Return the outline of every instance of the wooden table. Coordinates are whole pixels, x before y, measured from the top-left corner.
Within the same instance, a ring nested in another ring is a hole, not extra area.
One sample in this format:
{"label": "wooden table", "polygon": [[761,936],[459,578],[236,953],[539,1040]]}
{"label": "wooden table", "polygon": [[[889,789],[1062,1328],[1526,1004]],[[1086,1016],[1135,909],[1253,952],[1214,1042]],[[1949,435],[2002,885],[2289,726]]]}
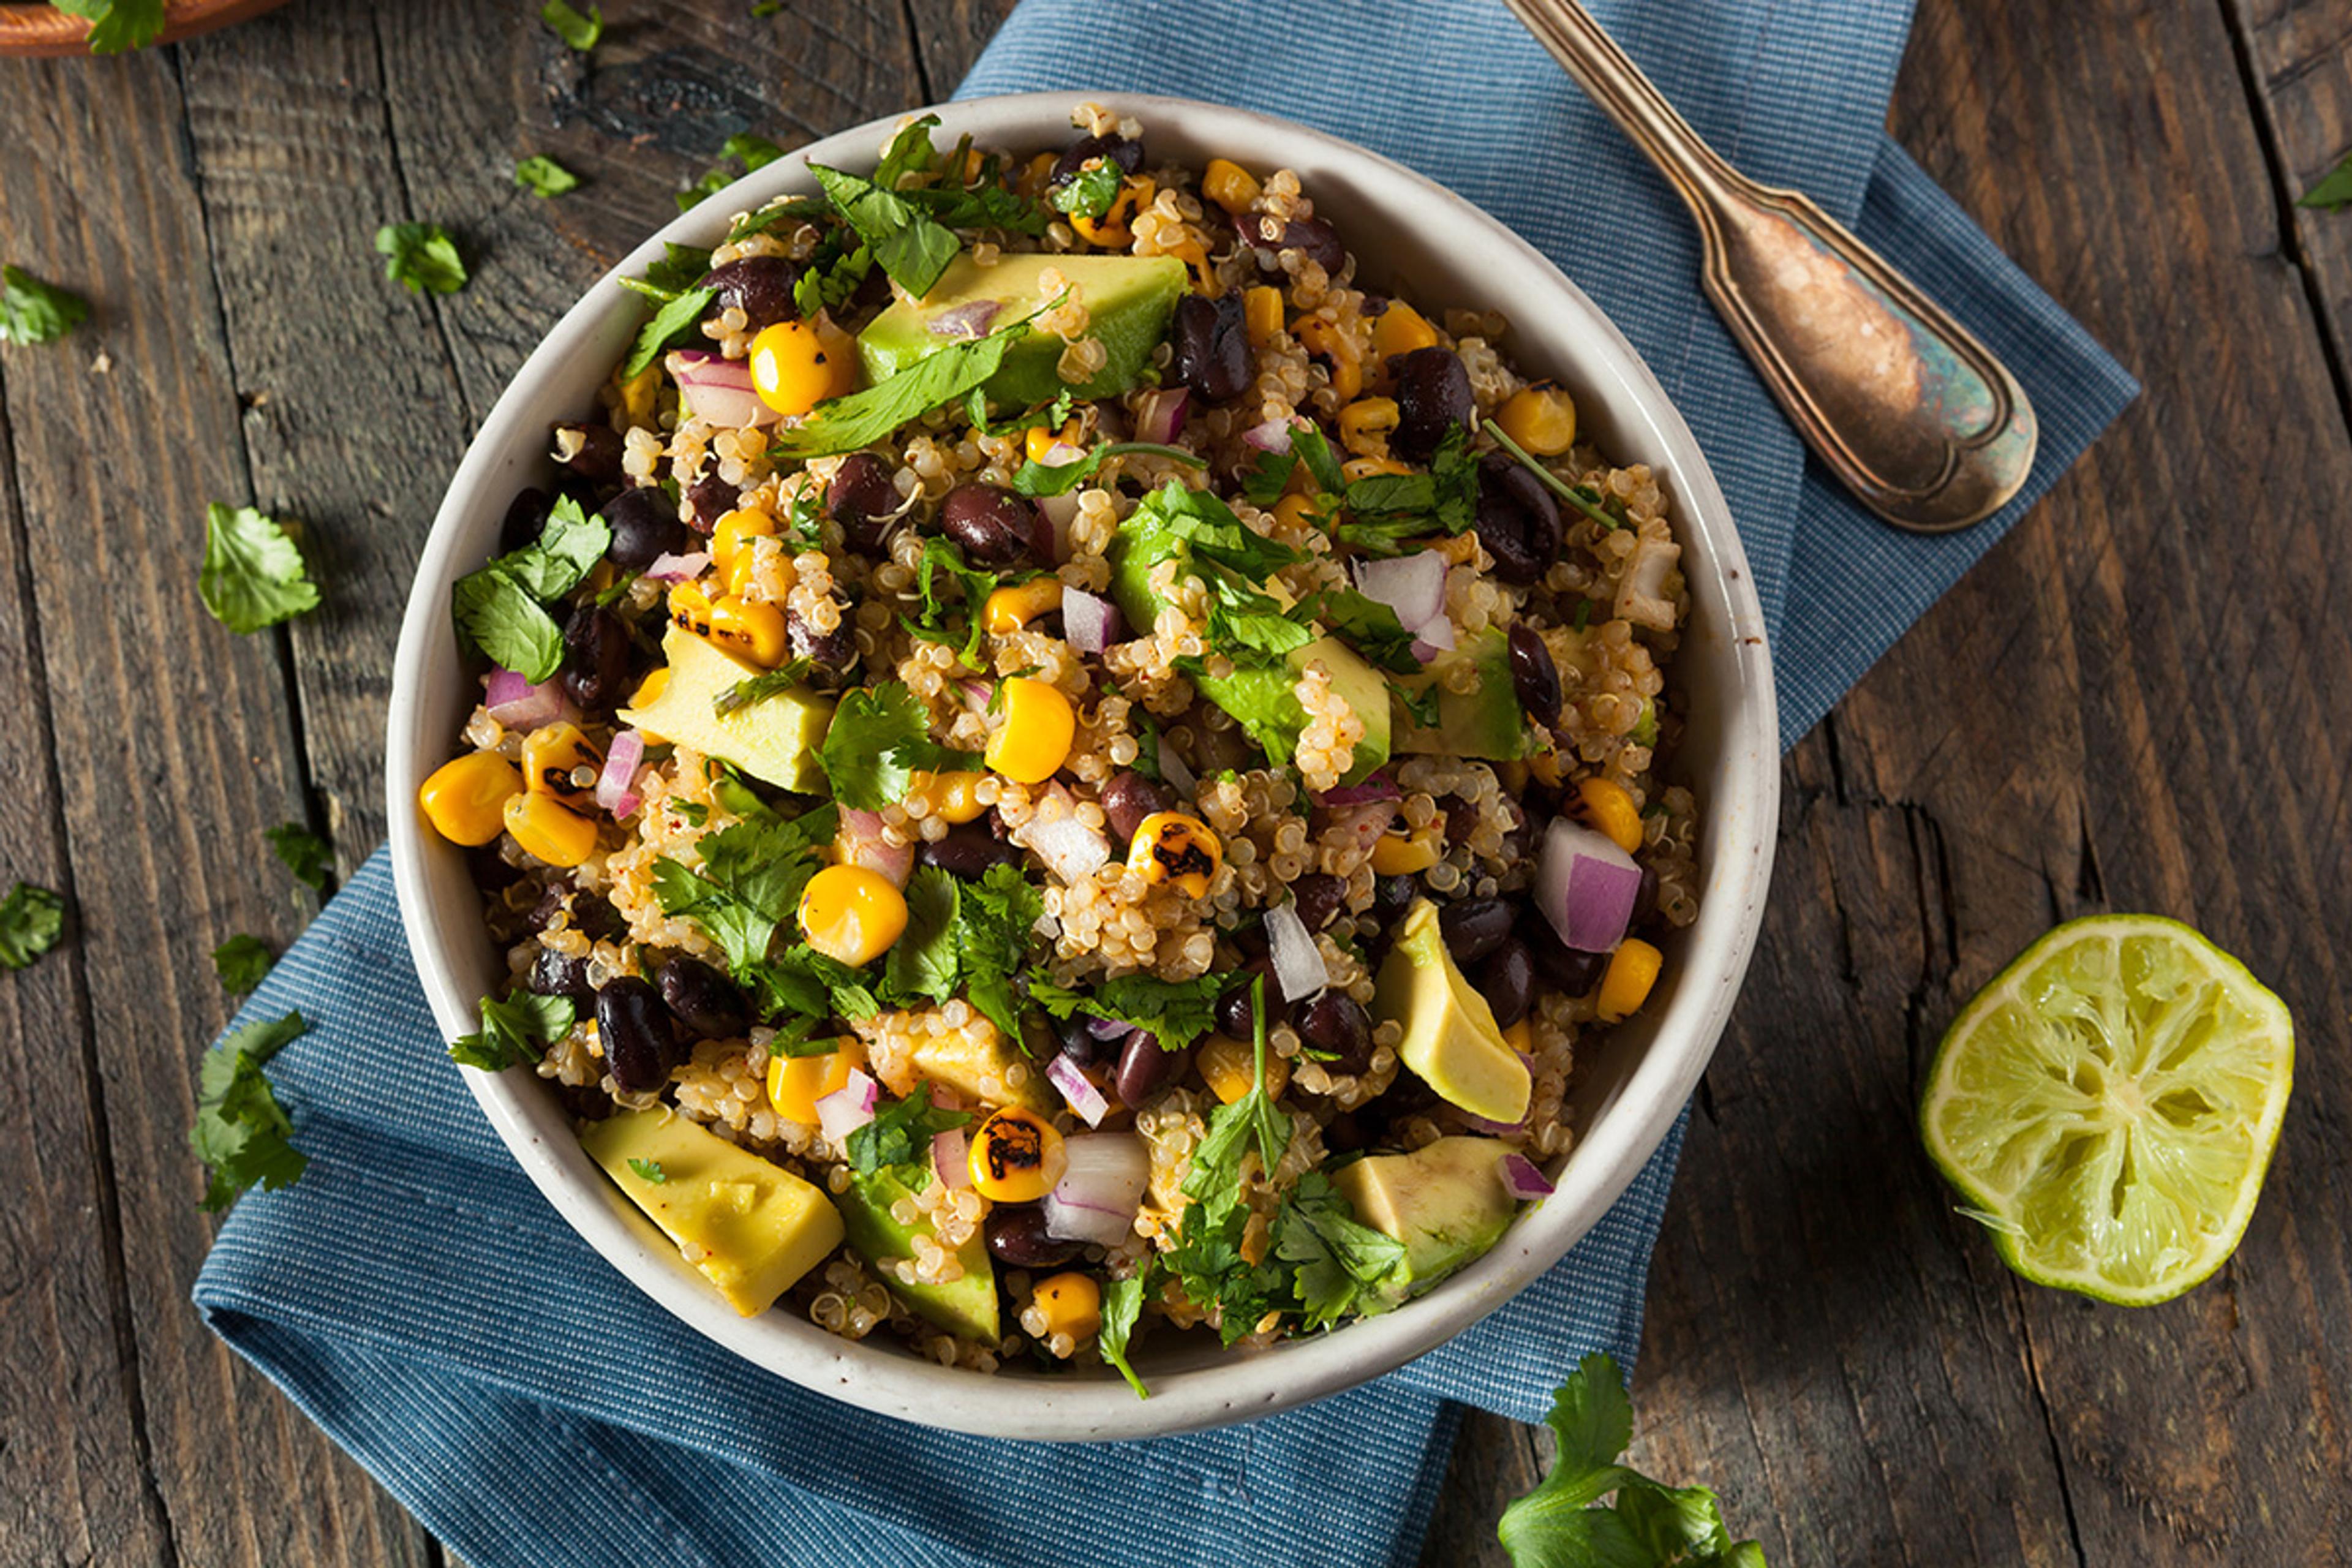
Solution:
{"label": "wooden table", "polygon": [[[2341,1563],[2352,1532],[2347,1068],[2347,794],[2352,480],[2345,364],[2352,317],[2352,218],[2288,205],[2352,140],[2352,3],[2140,4],[2114,0],[1924,0],[1893,114],[1898,137],[2148,388],[2114,432],[1789,758],[1777,892],[1744,1004],[1703,1089],[1651,1288],[1636,1460],[1665,1477],[1710,1484],[1777,1564]],[[66,890],[79,913],[68,947],[1,985],[0,1563],[342,1568],[446,1560],[405,1512],[201,1326],[185,1298],[212,1232],[186,1144],[196,1055],[229,1012],[207,955],[234,931],[290,942],[315,908],[269,860],[262,830],[292,818],[331,832],[346,872],[384,837],[379,755],[391,650],[414,557],[457,455],[546,325],[743,129],[793,142],[950,91],[1001,16],[1005,0],[798,0],[760,20],[745,0],[624,0],[593,58],[569,54],[520,0],[302,0],[273,16],[182,47],[106,63],[0,63],[0,257],[90,294],[98,317],[57,348],[0,350],[0,661],[19,672],[0,734],[0,872]],[[2135,1313],[2019,1284],[1930,1174],[1910,1129],[1918,1075],[1958,1004],[2053,920],[2101,908],[2160,910],[2200,924],[2286,995],[2304,1027],[2301,1082],[2266,1194],[2236,1262],[2185,1300]],[[327,605],[283,633],[236,638],[206,618],[194,592],[204,505],[217,499],[304,520]],[[1539,1473],[1540,1435],[1482,1416],[1468,1421],[1424,1562],[1497,1563],[1493,1518]],[[369,241],[379,223],[446,222],[475,264],[465,293],[423,300],[386,284]],[[550,153],[588,181],[555,203],[513,187],[513,162]]]}

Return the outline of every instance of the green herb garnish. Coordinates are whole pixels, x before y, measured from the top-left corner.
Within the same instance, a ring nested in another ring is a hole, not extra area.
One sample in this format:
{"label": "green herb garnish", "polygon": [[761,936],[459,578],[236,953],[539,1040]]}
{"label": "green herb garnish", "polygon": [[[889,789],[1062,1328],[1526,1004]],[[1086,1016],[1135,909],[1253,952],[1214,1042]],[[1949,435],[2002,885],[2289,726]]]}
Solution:
{"label": "green herb garnish", "polygon": [[481,1027],[478,1032],[459,1037],[449,1044],[449,1055],[458,1065],[496,1072],[513,1066],[530,1066],[539,1061],[546,1047],[568,1035],[578,1019],[575,1005],[570,998],[519,990],[505,999],[485,996],[479,1003]]}
{"label": "green herb garnish", "polygon": [[1123,442],[1100,446],[1066,463],[1050,465],[1026,458],[1013,477],[1012,488],[1019,494],[1034,497],[1057,496],[1067,493],[1083,480],[1094,476],[1108,460],[1129,454],[1150,454],[1179,461],[1195,468],[1207,468],[1207,459],[1184,448],[1158,443]]}
{"label": "green herb garnish", "polygon": [[1250,1090],[1234,1102],[1212,1110],[1205,1134],[1194,1150],[1181,1189],[1188,1199],[1173,1247],[1165,1256],[1187,1295],[1199,1306],[1216,1309],[1221,1336],[1227,1345],[1254,1332],[1267,1315],[1292,1305],[1286,1271],[1278,1255],[1253,1265],[1242,1248],[1252,1211],[1246,1200],[1246,1159],[1255,1152],[1261,1175],[1273,1172],[1288,1142],[1292,1122],[1265,1091],[1265,976],[1254,980],[1254,1002],[1257,1021],[1255,1076]]}
{"label": "green herb garnish", "polygon": [[2352,205],[2352,154],[2348,154],[2298,199],[2296,205],[2311,208],[2335,209]]}
{"label": "green herb garnish", "polygon": [[1478,489],[1477,460],[1468,448],[1468,429],[1456,425],[1444,435],[1426,472],[1401,475],[1370,475],[1347,484],[1342,501],[1348,518],[1336,531],[1337,538],[1369,553],[1390,556],[1401,552],[1405,540],[1438,533],[1456,536],[1475,524]]}
{"label": "green herb garnish", "polygon": [[519,161],[515,173],[516,183],[542,198],[551,198],[575,190],[581,183],[578,176],[550,157],[543,155],[533,155]]}
{"label": "green herb garnish", "polygon": [[0,342],[44,344],[59,339],[89,316],[88,301],[71,291],[45,283],[14,265],[0,266]]}
{"label": "green herb garnish", "polygon": [[560,496],[535,543],[496,559],[454,584],[451,610],[459,637],[495,662],[538,684],[552,678],[562,667],[562,631],[543,605],[569,593],[602,558],[611,543],[610,529],[601,519],[583,516],[576,500]]}
{"label": "green herb garnish", "polygon": [[775,668],[735,683],[718,692],[713,699],[713,713],[723,718],[786,692],[805,680],[814,664],[809,658],[795,658]]}
{"label": "green herb garnish", "polygon": [[667,1184],[668,1178],[659,1161],[632,1157],[625,1161],[631,1171],[642,1180],[653,1184]]}
{"label": "green herb garnish", "polygon": [[831,1009],[825,973],[789,954],[772,958],[781,928],[794,918],[800,894],[820,864],[815,847],[833,838],[839,821],[837,808],[827,804],[787,821],[767,813],[706,836],[698,845],[702,863],[698,869],[669,858],[656,859],[654,871],[656,899],[666,914],[693,919],[722,948],[730,977],[755,993],[764,1012],[822,1016]]}
{"label": "green herb garnish", "polygon": [[809,168],[836,209],[887,274],[913,298],[922,299],[961,247],[954,234],[917,209],[893,191],[871,180],[813,163]]}
{"label": "green herb garnish", "polygon": [[1154,1260],[1148,1257],[1134,1276],[1109,1281],[1102,1293],[1101,1321],[1097,1342],[1104,1361],[1118,1370],[1140,1399],[1149,1397],[1149,1390],[1128,1361],[1127,1349],[1139,1317]]}
{"label": "green herb garnish", "polygon": [[147,46],[159,39],[166,22],[165,0],[53,0],[57,9],[92,23],[85,43],[91,55],[109,55]]}
{"label": "green herb garnish", "polygon": [[0,903],[0,966],[21,971],[58,944],[64,930],[65,902],[60,894],[18,880]]}
{"label": "green herb garnish", "polygon": [[1212,974],[1183,982],[1171,982],[1147,975],[1133,975],[1108,980],[1086,992],[1070,990],[1034,978],[1029,987],[1032,999],[1057,1019],[1066,1020],[1080,1012],[1149,1030],[1164,1051],[1184,1050],[1214,1026],[1214,1005],[1224,989],[1229,988],[1230,977]]}
{"label": "green herb garnish", "polygon": [[216,973],[225,989],[235,994],[249,993],[260,984],[274,964],[274,958],[268,945],[257,936],[237,933],[214,949],[213,956]]}
{"label": "green herb garnish", "polygon": [[700,287],[686,290],[662,304],[641,330],[622,372],[625,379],[638,376],[670,345],[688,335],[703,319],[719,294],[716,287]]}
{"label": "green herb garnish", "polygon": [[1327,1326],[1356,1313],[1382,1311],[1405,1286],[1405,1244],[1357,1220],[1350,1205],[1321,1171],[1310,1171],[1302,1176],[1279,1210],[1273,1230],[1274,1255],[1293,1268],[1292,1289],[1308,1330]]}
{"label": "green herb garnish", "polygon": [[[1027,330],[1032,317],[1025,316],[985,336],[955,342],[870,387],[821,403],[798,425],[781,429],[772,451],[775,457],[799,458],[852,451],[872,444],[932,409],[957,401],[982,385],[994,374],[1017,336]],[[1051,309],[1062,302],[1059,297],[1044,309]]]}
{"label": "green herb garnish", "polygon": [[1105,157],[1076,173],[1048,194],[1049,202],[1058,212],[1097,222],[1105,217],[1118,196],[1125,174],[1116,163]]}
{"label": "green herb garnish", "polygon": [[1565,500],[1607,529],[1613,530],[1623,525],[1623,520],[1602,510],[1599,499],[1582,487],[1567,484],[1511,439],[1496,420],[1489,418],[1483,423],[1485,431],[1549,489]]}
{"label": "green herb garnish", "polygon": [[469,277],[453,237],[437,224],[406,223],[381,226],[374,237],[374,248],[385,257],[386,277],[414,291],[452,294],[466,288]]}
{"label": "green herb garnish", "polygon": [[1319,589],[1302,603],[1299,614],[1319,620],[1373,665],[1402,676],[1418,674],[1423,666],[1412,650],[1414,634],[1403,627],[1392,606],[1352,588]]}
{"label": "green herb garnish", "polygon": [[971,753],[952,750],[930,741],[929,715],[922,702],[904,683],[889,681],[845,694],[840,700],[820,752],[820,761],[841,806],[875,812],[904,798],[916,771],[953,771],[972,767],[979,760]]}
{"label": "green herb garnish", "polygon": [[299,881],[315,890],[323,890],[333,863],[331,847],[326,841],[299,824],[289,823],[266,830],[265,837],[275,854]]}
{"label": "green herb garnish", "polygon": [[772,141],[747,132],[729,137],[722,147],[721,162],[706,171],[694,184],[677,193],[677,205],[680,211],[689,210],[706,197],[726,187],[741,176],[728,165],[740,162],[744,175],[783,157],[783,150]]}
{"label": "green herb garnish", "polygon": [[866,1176],[886,1167],[913,1167],[919,1178],[908,1184],[919,1187],[928,1180],[931,1161],[931,1139],[938,1134],[970,1123],[970,1113],[935,1109],[930,1103],[929,1083],[919,1084],[911,1096],[880,1110],[872,1121],[848,1133],[845,1148],[854,1171]]}
{"label": "green herb garnish", "polygon": [[1016,977],[1024,967],[1035,925],[1044,913],[1043,896],[1014,867],[997,865],[974,882],[962,882],[934,867],[919,867],[908,883],[908,926],[888,954],[883,983],[885,995],[898,1003],[924,997],[942,1004],[961,994],[1012,1038],[1020,1037]]}
{"label": "green herb garnish", "polygon": [[541,13],[541,19],[573,51],[584,53],[592,49],[601,38],[604,25],[599,7],[592,4],[584,16],[564,0],[548,0]]}
{"label": "green herb garnish", "polygon": [[283,524],[250,507],[231,508],[215,502],[207,507],[205,554],[199,578],[199,595],[210,614],[235,633],[250,634],[311,610],[320,602],[318,587],[309,578],[306,560]]}
{"label": "green herb garnish", "polygon": [[257,1184],[272,1192],[293,1184],[307,1167],[307,1158],[290,1144],[292,1126],[261,1068],[288,1043],[308,1032],[309,1025],[296,1011],[276,1020],[250,1023],[229,1035],[207,1052],[200,1067],[198,1109],[188,1138],[195,1153],[211,1170],[202,1206],[215,1212],[229,1206]]}
{"label": "green herb garnish", "polygon": [[[923,554],[918,568],[918,588],[924,605],[919,617],[900,617],[908,633],[919,638],[956,647],[962,664],[976,670],[982,667],[977,652],[984,628],[982,613],[988,598],[1005,582],[1024,580],[1033,574],[1002,574],[970,566],[957,543],[937,534],[925,539]],[[956,629],[950,615],[958,603],[941,596],[942,579],[956,584],[961,594],[961,630]]]}

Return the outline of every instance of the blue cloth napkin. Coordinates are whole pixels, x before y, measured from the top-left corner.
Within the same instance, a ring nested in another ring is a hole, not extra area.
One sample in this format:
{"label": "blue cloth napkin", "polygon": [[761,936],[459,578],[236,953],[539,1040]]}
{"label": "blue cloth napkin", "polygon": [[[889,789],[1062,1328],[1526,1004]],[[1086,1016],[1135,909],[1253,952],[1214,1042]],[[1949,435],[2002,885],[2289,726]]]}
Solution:
{"label": "blue cloth napkin", "polygon": [[[278,966],[239,1020],[299,1008],[315,1026],[271,1065],[312,1165],[296,1187],[246,1198],[225,1225],[194,1292],[208,1321],[476,1568],[667,1564],[1383,1563],[1413,1560],[1464,1401],[1532,1420],[1580,1353],[1601,1348],[1632,1363],[1647,1261],[1671,1181],[1679,1130],[1599,1227],[1549,1276],[1465,1336],[1377,1384],[1263,1423],[1150,1443],[1076,1447],[981,1442],[864,1415],[748,1368],[668,1320],[577,1241],[514,1167],[457,1079],[415,981],[380,854]],[[2074,459],[2137,392],[2130,379],[1883,136],[1884,110],[1910,16],[1900,1],[1594,0],[1593,8],[1705,135],[1751,174],[1805,189],[1941,299],[2020,374],[2042,420],[2042,452],[2027,492],[1993,523],[1934,542],[1894,533],[1872,521],[1816,471],[1696,289],[1696,242],[1676,200],[1494,0],[1028,0],[1005,25],[961,90],[1152,91],[1251,105],[1343,134],[1427,173],[1504,218],[1555,258],[1624,328],[1690,421],[1733,506],[1772,628],[1784,738],[1792,742]]]}

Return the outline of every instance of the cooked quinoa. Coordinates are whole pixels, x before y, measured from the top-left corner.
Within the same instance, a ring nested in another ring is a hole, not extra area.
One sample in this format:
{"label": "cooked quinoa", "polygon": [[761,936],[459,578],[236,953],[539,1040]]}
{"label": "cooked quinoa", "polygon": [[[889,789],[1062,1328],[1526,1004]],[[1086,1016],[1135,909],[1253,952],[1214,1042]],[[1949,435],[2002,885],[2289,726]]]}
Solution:
{"label": "cooked quinoa", "polygon": [[933,146],[928,120],[901,128],[867,176],[738,217],[724,244],[670,258],[642,285],[660,312],[585,419],[552,432],[553,480],[515,499],[501,557],[458,585],[459,634],[485,657],[484,694],[421,805],[472,860],[511,981],[454,1054],[471,1066],[529,1068],[562,1097],[596,1158],[741,1311],[785,1309],[853,1340],[882,1331],[941,1365],[1125,1366],[1134,1335],[1195,1331],[1259,1343],[1392,1308],[1485,1250],[1572,1143],[1566,1102],[1581,1039],[1643,1005],[1665,961],[1657,939],[1696,917],[1694,799],[1661,776],[1683,722],[1665,685],[1688,603],[1660,480],[1580,439],[1570,394],[1514,367],[1501,314],[1381,294],[1291,171],[1153,164],[1137,122],[1081,104],[1071,145],[1039,151]]}

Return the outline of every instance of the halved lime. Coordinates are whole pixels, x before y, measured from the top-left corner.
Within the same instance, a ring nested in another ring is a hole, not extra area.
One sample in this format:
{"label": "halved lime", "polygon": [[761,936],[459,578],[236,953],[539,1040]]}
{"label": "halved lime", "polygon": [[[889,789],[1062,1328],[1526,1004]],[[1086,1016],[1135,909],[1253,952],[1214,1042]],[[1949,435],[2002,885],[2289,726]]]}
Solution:
{"label": "halved lime", "polygon": [[1973,999],[1948,1030],[1930,1070],[1919,1115],[1927,1152],[1990,1230],[2006,1262],[2026,1279],[2116,1302],[2144,1306],[2175,1298],[2212,1273],[2233,1251],[2252,1212],[2290,1095],[2294,1029],[2286,1006],[2236,961],[2189,927],[2158,916],[2103,915],[2069,921],[2039,939]]}

